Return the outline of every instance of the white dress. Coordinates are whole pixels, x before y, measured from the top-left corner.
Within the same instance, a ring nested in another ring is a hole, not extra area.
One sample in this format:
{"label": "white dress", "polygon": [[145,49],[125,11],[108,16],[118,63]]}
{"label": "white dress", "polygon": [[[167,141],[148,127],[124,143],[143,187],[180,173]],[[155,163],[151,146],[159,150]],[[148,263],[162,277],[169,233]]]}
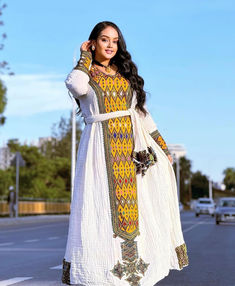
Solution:
{"label": "white dress", "polygon": [[63,263],[62,282],[69,285],[116,286],[152,286],[169,274],[170,269],[182,270],[188,263],[187,248],[182,234],[175,176],[173,168],[167,156],[168,150],[150,114],[145,117],[141,112],[135,110],[136,98],[136,92],[131,88],[130,83],[119,73],[109,76],[95,68],[91,63],[91,53],[83,51],[76,67],[70,72],[65,81],[67,87],[75,99],[79,99],[82,112],[86,124],[81,136],[77,156],[73,196],[71,204],[68,238]]}

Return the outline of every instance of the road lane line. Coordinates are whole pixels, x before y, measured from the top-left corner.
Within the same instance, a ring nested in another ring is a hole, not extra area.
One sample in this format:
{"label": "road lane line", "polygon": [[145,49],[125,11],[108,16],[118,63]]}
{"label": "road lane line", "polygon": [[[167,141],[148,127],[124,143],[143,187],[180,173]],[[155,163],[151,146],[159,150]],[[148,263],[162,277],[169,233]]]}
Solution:
{"label": "road lane line", "polygon": [[38,239],[33,239],[29,240],[25,240],[24,242],[36,242],[40,240]]}
{"label": "road lane line", "polygon": [[25,251],[25,252],[28,251],[50,251],[54,252],[59,251],[63,251],[66,249],[64,248],[1,248],[0,246],[0,251]]}
{"label": "road lane line", "polygon": [[14,277],[16,278],[7,279],[9,280],[4,280],[0,281],[0,286],[6,286],[14,284],[20,282],[34,278],[32,277]]}
{"label": "road lane line", "polygon": [[48,237],[48,240],[60,239],[59,238],[58,236],[53,236],[55,237]]}
{"label": "road lane line", "polygon": [[183,233],[185,233],[200,225],[204,224],[208,222],[208,220],[203,220],[199,221],[195,224],[189,227],[184,230],[183,229]]}
{"label": "road lane line", "polygon": [[6,246],[14,244],[14,242],[8,242],[4,243],[0,243],[0,246]]}
{"label": "road lane line", "polygon": [[62,263],[61,265],[55,266],[54,267],[50,267],[50,269],[57,269],[61,270],[62,268]]}
{"label": "road lane line", "polygon": [[[51,224],[47,223],[46,225],[32,227],[28,227],[16,229],[6,230],[1,230],[1,234],[6,233],[15,232],[13,233],[17,232],[30,230],[34,230],[43,228],[47,228],[58,227],[58,226],[58,222],[57,225],[54,225],[52,222]],[[63,221],[64,222],[60,222],[59,224],[65,224],[67,227],[68,223]],[[19,225],[15,225],[13,226],[17,226]]]}

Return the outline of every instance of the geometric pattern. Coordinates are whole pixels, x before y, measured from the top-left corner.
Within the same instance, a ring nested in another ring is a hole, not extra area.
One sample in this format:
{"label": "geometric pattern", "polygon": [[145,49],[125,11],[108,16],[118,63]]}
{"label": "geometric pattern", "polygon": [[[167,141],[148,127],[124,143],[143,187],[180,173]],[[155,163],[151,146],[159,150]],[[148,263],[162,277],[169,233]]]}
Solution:
{"label": "geometric pattern", "polygon": [[187,253],[187,248],[185,243],[183,243],[183,244],[175,248],[175,249],[177,256],[180,269],[181,269],[189,264],[189,261]]}
{"label": "geometric pattern", "polygon": [[[149,264],[145,263],[142,258],[138,259],[137,242],[133,239],[138,235],[140,235],[139,228],[138,201],[137,193],[136,166],[133,160],[134,146],[133,130],[132,126],[131,115],[104,120],[102,123],[104,138],[104,144],[109,188],[110,204],[112,216],[113,236],[114,238],[118,236],[125,240],[121,244],[123,264],[118,261],[111,271],[116,276],[120,279],[124,276],[131,286],[138,286],[141,278],[140,274],[144,274]],[[127,110],[130,106],[132,94],[130,84],[119,72],[114,75],[108,75],[99,70],[95,66],[91,66],[90,71],[91,79],[89,83],[95,90],[99,105],[99,113],[108,113],[123,110]]]}
{"label": "geometric pattern", "polygon": [[171,154],[170,153],[166,144],[166,143],[158,130],[156,130],[150,133],[150,134],[155,141],[162,149],[165,153],[167,155]]}
{"label": "geometric pattern", "polygon": [[63,269],[61,281],[66,284],[70,285],[70,271],[71,263],[66,261],[64,257],[63,260]]}
{"label": "geometric pattern", "polygon": [[[114,234],[123,238],[124,239],[132,239],[139,234],[138,209],[138,205],[136,183],[136,168],[132,158],[134,143],[131,119],[130,115],[127,116],[117,117],[103,121],[104,125],[103,126],[105,138],[105,144],[106,160],[108,172],[110,193],[110,197],[112,213],[113,228]],[[108,75],[102,72],[92,65],[90,71],[93,80],[97,83],[101,92],[101,98],[99,101],[103,107],[104,113],[108,113],[128,109],[127,102],[129,82],[118,73],[115,75]]]}
{"label": "geometric pattern", "polygon": [[125,280],[128,281],[131,286],[140,286],[139,282],[142,277],[138,275],[140,274],[144,275],[146,270],[147,270],[149,263],[145,263],[141,257],[138,260],[137,242],[132,240],[133,241],[125,241],[121,243],[122,253],[123,264],[121,264],[118,259],[116,266],[115,264],[112,270],[109,270],[116,276],[120,279],[125,275],[127,275],[126,276]]}

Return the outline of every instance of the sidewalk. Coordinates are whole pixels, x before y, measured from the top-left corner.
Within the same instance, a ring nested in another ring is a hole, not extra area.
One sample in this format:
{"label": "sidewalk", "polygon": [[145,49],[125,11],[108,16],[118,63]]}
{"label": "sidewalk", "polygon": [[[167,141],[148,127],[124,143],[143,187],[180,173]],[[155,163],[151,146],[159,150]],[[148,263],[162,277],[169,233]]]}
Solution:
{"label": "sidewalk", "polygon": [[1,218],[0,216],[0,228],[1,226],[12,225],[23,224],[39,222],[49,222],[64,221],[68,221],[69,219],[69,214],[65,214],[63,215],[41,215],[27,216],[15,218],[3,217]]}

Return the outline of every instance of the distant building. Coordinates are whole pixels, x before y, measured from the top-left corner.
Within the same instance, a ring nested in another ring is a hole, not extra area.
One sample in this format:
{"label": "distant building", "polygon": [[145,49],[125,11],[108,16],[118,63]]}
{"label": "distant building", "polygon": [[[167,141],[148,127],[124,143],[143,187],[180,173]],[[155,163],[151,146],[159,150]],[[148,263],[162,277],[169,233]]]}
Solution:
{"label": "distant building", "polygon": [[42,147],[42,146],[45,142],[52,141],[52,137],[50,136],[46,137],[39,137],[38,142],[38,147]]}
{"label": "distant building", "polygon": [[30,140],[32,141],[28,144],[31,146],[35,146],[39,148],[41,148],[45,142],[51,141],[52,139],[52,137],[50,136],[46,137],[40,137],[36,140]]}
{"label": "distant building", "polygon": [[220,190],[225,191],[226,189],[225,183],[224,185],[222,182],[213,182],[213,187]]}
{"label": "distant building", "polygon": [[184,146],[185,145],[179,144],[167,144],[169,150],[172,156],[176,158],[177,159],[186,155],[186,150]]}
{"label": "distant building", "polygon": [[10,149],[6,146],[4,147],[0,147],[0,169],[5,170],[10,167],[11,160],[12,160],[15,155],[15,154],[10,152]]}

